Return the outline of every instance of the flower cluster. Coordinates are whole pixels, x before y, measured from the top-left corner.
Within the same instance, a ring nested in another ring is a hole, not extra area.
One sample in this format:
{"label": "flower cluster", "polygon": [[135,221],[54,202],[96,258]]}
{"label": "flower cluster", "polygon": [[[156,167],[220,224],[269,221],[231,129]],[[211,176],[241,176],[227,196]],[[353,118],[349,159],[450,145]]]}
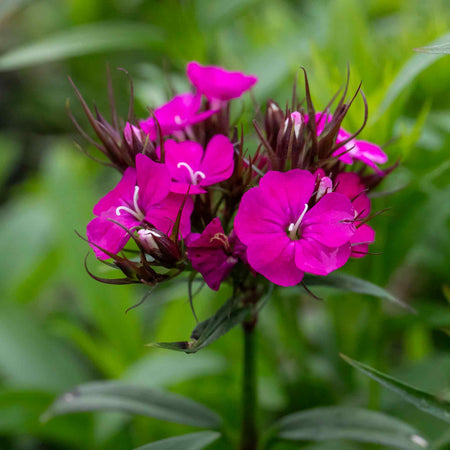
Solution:
{"label": "flower cluster", "polygon": [[121,125],[114,113],[111,125],[98,112],[92,114],[80,93],[76,91],[89,120],[101,143],[88,138],[109,159],[107,163],[123,173],[120,182],[94,206],[95,218],[87,225],[87,238],[98,259],[121,270],[126,278],[102,281],[154,284],[176,276],[183,271],[199,272],[211,289],[218,290],[222,282],[231,281],[236,289],[255,284],[259,275],[280,286],[289,286],[301,283],[305,273],[324,276],[346,264],[350,257],[359,258],[368,253],[368,246],[375,240],[375,232],[367,223],[371,207],[367,193],[393,168],[382,170],[378,165],[387,162],[387,156],[379,146],[356,138],[365,124],[367,112],[360,130],[353,134],[342,128],[342,122],[356,95],[348,103],[343,95],[331,115],[329,106],[324,112],[315,112],[305,74],[306,102],[283,109],[272,100],[268,100],[263,121],[254,120],[255,136],[245,141],[242,130],[230,125],[230,102],[251,89],[258,82],[255,76],[191,62],[187,66],[186,73],[193,91],[175,95],[170,101],[154,110],[147,119],[135,120],[131,111],[126,122]]}

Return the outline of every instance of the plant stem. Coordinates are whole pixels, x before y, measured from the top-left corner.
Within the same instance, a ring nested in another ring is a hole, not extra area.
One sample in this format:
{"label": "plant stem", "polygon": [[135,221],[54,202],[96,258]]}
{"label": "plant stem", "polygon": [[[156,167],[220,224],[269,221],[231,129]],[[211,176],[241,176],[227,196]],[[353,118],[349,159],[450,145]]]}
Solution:
{"label": "plant stem", "polygon": [[248,321],[243,322],[244,344],[244,353],[242,387],[242,418],[241,435],[240,450],[256,450],[258,446],[258,433],[256,421],[257,401],[256,367],[255,348],[255,334],[256,316]]}

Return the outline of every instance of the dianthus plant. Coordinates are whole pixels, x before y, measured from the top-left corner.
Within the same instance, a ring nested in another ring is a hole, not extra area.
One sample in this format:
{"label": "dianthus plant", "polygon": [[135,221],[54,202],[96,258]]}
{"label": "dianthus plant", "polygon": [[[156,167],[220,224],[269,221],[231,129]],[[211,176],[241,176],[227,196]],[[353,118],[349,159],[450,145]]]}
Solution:
{"label": "dianthus plant", "polygon": [[[175,95],[171,100],[151,111],[148,118],[137,120],[133,112],[133,98],[128,119],[121,123],[114,110],[110,124],[96,109],[93,114],[78,90],[74,88],[98,140],[91,139],[71,115],[78,129],[105,157],[102,162],[121,173],[121,180],[94,205],[92,219],[87,225],[86,238],[97,259],[118,270],[123,275],[110,279],[101,278],[88,269],[90,275],[100,281],[113,284],[143,284],[149,288],[187,274],[188,293],[195,276],[216,292],[225,284],[232,285],[233,296],[211,317],[199,323],[188,341],[154,344],[160,347],[193,353],[203,348],[238,324],[243,326],[244,344],[242,429],[239,446],[243,449],[256,449],[260,443],[257,416],[254,332],[261,309],[273,287],[277,288],[300,285],[312,296],[309,285],[334,284],[339,278],[331,274],[352,260],[367,256],[376,232],[368,222],[373,215],[368,194],[396,166],[382,167],[388,157],[377,144],[356,138],[367,121],[367,104],[360,89],[347,101],[348,82],[343,94],[320,111],[314,108],[305,72],[305,100],[283,107],[269,99],[261,110],[255,106],[255,120],[250,124],[231,125],[230,104],[252,89],[258,81],[256,76],[192,62],[187,65],[186,74],[192,86],[190,91]],[[365,107],[360,128],[352,133],[343,128],[342,123],[352,103],[360,95]],[[243,129],[252,130],[244,137]]]}

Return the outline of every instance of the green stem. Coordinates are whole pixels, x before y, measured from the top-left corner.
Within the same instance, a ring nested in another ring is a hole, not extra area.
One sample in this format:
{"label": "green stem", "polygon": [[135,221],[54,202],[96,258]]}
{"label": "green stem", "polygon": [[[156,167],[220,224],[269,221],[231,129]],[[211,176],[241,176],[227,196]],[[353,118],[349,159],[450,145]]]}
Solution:
{"label": "green stem", "polygon": [[258,447],[258,433],[256,421],[257,401],[256,367],[255,348],[255,333],[256,317],[243,323],[244,343],[243,380],[242,381],[242,420],[240,450],[256,450]]}

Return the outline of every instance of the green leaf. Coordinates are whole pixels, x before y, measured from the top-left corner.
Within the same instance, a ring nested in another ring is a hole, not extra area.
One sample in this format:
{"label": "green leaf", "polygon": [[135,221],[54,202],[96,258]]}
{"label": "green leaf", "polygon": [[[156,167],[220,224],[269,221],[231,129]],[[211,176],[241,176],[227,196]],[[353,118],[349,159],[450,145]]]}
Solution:
{"label": "green leaf", "polygon": [[242,304],[238,298],[231,298],[218,309],[215,314],[206,320],[198,324],[192,332],[190,341],[152,343],[147,345],[154,347],[186,352],[187,353],[194,353],[210,344],[229,331],[235,326],[243,321],[250,312],[251,308]]}
{"label": "green leaf", "polygon": [[[372,124],[376,122],[386,111],[402,92],[415,78],[418,75],[443,56],[443,52],[426,52],[430,54],[417,54],[411,57],[401,69],[389,87],[376,113],[376,114],[370,122]],[[439,46],[449,41],[450,37],[450,33],[447,33],[431,43],[431,47]]]}
{"label": "green leaf", "polygon": [[186,450],[199,450],[203,449],[210,444],[215,441],[220,437],[220,433],[209,431],[193,433],[174,437],[147,444],[136,449],[137,450],[177,450],[181,449]]}
{"label": "green leaf", "polygon": [[450,42],[444,42],[446,43],[423,47],[414,50],[420,53],[439,54],[450,54]]}
{"label": "green leaf", "polygon": [[297,440],[320,441],[344,439],[353,441],[379,444],[397,448],[408,449],[426,448],[428,444],[426,440],[417,434],[416,430],[409,425],[393,417],[374,411],[349,407],[322,407],[295,413],[284,417],[275,424],[276,437],[288,440]]}
{"label": "green leaf", "polygon": [[146,24],[119,22],[103,22],[79,26],[66,30],[57,33],[38,41],[30,43],[9,51],[0,56],[0,71],[14,70],[59,60],[71,57],[106,51],[137,49],[152,49],[162,42],[162,35],[160,30]]}
{"label": "green leaf", "polygon": [[420,390],[412,386],[402,382],[367,365],[352,359],[347,356],[341,354],[341,357],[348,363],[360,371],[390,390],[400,395],[405,400],[424,412],[436,417],[450,423],[450,402],[438,398],[429,393]]}
{"label": "green leaf", "polygon": [[220,426],[221,420],[217,414],[206,407],[190,399],[170,393],[153,390],[146,388],[114,382],[95,382],[82,385],[58,398],[44,415],[41,420],[45,421],[59,415],[79,412],[102,411],[110,411],[145,416],[176,423],[200,427],[216,428]]}
{"label": "green leaf", "polygon": [[306,273],[303,279],[304,283],[308,286],[313,286],[330,287],[349,292],[370,295],[387,300],[412,312],[417,313],[414,309],[384,289],[370,282],[353,276],[340,273],[334,273],[324,277],[307,274]]}

